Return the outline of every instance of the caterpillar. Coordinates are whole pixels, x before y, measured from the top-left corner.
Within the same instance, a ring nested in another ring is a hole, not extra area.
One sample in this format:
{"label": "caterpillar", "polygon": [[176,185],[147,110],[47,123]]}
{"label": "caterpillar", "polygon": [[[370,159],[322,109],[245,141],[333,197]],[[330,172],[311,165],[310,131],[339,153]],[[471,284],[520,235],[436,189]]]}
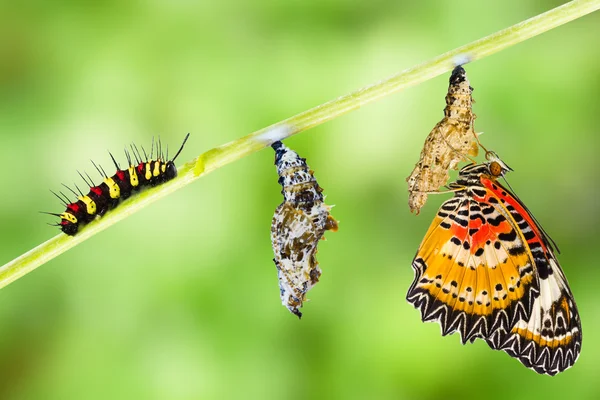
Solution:
{"label": "caterpillar", "polygon": [[47,214],[59,217],[61,222],[49,225],[57,226],[66,234],[72,236],[78,232],[80,225],[89,223],[97,217],[101,217],[109,210],[117,206],[121,200],[127,199],[133,193],[144,187],[159,185],[176,177],[178,172],[174,162],[181,152],[189,136],[189,132],[185,137],[178,151],[172,159],[168,160],[168,146],[166,156],[163,157],[160,140],[156,146],[157,152],[157,158],[153,160],[154,147],[155,147],[153,139],[149,158],[142,146],[143,158],[135,144],[130,145],[131,153],[125,149],[125,154],[129,168],[122,170],[110,151],[109,154],[117,170],[115,174],[109,177],[101,166],[92,163],[104,180],[97,187],[87,173],[77,172],[83,180],[90,188],[89,192],[86,196],[75,184],[77,192],[68,186],[63,184],[63,186],[73,193],[77,198],[76,202],[71,202],[66,194],[59,190],[61,196],[53,191],[51,191],[67,208],[62,214],[44,212]]}
{"label": "caterpillar", "polygon": [[323,190],[318,184],[307,164],[305,158],[300,158],[296,153],[278,141],[271,145],[275,152],[275,163],[279,177],[278,183],[282,186],[283,203],[277,207],[272,220],[271,231],[271,238],[274,255],[273,261],[277,267],[281,301],[292,313],[300,318],[302,314],[299,310],[306,298],[306,293],[318,282],[321,272],[316,258],[317,246],[319,241],[323,236],[326,230],[337,231],[339,223],[329,214],[331,207],[324,204]]}

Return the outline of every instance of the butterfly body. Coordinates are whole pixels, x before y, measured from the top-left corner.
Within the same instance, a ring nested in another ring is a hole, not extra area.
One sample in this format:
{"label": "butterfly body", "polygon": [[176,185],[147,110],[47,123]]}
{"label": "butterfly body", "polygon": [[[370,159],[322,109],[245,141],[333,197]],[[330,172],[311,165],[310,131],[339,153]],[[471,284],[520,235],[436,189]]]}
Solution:
{"label": "butterfly body", "polygon": [[466,166],[460,172],[457,181],[448,186],[456,194],[441,206],[421,245],[413,262],[415,277],[406,299],[420,310],[423,321],[439,321],[443,336],[458,331],[463,343],[480,338],[485,340],[491,348],[505,351],[539,373],[555,374],[573,365],[579,353],[581,345],[581,327],[576,306],[567,282],[555,256],[553,243],[521,201],[496,180],[509,169],[500,160]]}

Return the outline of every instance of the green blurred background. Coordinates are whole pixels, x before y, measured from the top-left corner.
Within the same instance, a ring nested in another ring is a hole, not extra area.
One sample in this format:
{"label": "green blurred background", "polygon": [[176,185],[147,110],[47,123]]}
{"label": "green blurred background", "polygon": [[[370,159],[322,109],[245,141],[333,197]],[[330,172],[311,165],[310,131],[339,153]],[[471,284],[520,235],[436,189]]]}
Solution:
{"label": "green blurred background", "polygon": [[[281,305],[269,237],[271,215],[281,200],[271,149],[266,150],[225,167],[119,223],[0,291],[0,399],[106,399],[345,398],[416,399],[465,398],[600,398],[600,309],[598,143],[600,100],[600,14],[595,13],[466,67],[475,96],[476,130],[485,132],[482,140],[516,170],[508,180],[563,250],[560,259],[579,305],[585,338],[581,357],[574,368],[554,378],[539,376],[505,354],[490,350],[484,343],[462,346],[457,335],[442,338],[437,325],[420,323],[419,313],[403,300],[413,276],[410,262],[439,204],[449,196],[432,197],[419,217],[408,212],[405,178],[418,158],[424,138],[442,116],[448,76],[439,77],[292,138],[286,142],[307,159],[324,189],[341,229],[320,245],[321,282],[310,293],[301,322]],[[300,0],[279,2],[107,1],[94,3],[33,0],[0,5],[0,145],[2,149],[0,265],[59,233],[38,210],[59,212],[63,209],[49,191],[78,180],[77,169],[94,173],[90,158],[112,169],[107,149],[117,153],[130,141],[148,145],[154,134],[175,148],[189,131],[192,135],[178,163],[192,159],[200,153],[559,5],[558,1],[451,2]]]}

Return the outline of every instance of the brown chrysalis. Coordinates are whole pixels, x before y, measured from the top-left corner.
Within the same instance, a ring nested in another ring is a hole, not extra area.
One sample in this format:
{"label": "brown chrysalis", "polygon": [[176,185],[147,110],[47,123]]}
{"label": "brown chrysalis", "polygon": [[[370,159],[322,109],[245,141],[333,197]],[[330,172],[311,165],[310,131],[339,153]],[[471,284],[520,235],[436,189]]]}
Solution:
{"label": "brown chrysalis", "polygon": [[282,303],[294,314],[301,318],[302,314],[299,310],[306,298],[306,294],[318,281],[321,274],[321,270],[316,259],[317,245],[322,238],[326,230],[336,231],[338,227],[336,220],[329,214],[331,207],[324,204],[323,200],[322,189],[318,184],[304,158],[300,158],[297,153],[291,150],[278,140],[271,145],[275,151],[275,161],[284,198],[283,203],[277,207],[271,224],[271,238],[274,254],[274,259],[277,269]]}

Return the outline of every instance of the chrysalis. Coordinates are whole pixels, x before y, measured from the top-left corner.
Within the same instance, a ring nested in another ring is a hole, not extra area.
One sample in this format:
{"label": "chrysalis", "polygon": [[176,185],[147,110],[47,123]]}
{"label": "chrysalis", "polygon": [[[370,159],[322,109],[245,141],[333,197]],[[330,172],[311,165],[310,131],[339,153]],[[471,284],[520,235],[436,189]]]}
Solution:
{"label": "chrysalis", "polygon": [[322,189],[318,184],[304,158],[300,158],[296,153],[278,141],[271,145],[275,151],[275,163],[279,176],[279,182],[282,186],[283,202],[276,210],[272,221],[271,232],[271,238],[274,254],[274,261],[277,267],[281,298],[283,305],[300,318],[302,314],[299,310],[306,298],[306,293],[318,282],[321,272],[316,258],[317,246],[319,241],[327,230],[337,231],[337,222],[329,213],[331,207],[323,203]]}
{"label": "chrysalis", "polygon": [[419,212],[427,200],[427,192],[437,191],[441,186],[445,185],[449,177],[448,170],[457,168],[458,163],[466,160],[468,156],[478,156],[478,139],[473,127],[475,116],[472,111],[472,90],[465,71],[461,66],[457,66],[451,74],[444,112],[444,118],[435,126],[426,139],[420,158],[413,171],[407,179],[409,194],[409,206],[412,212]]}

